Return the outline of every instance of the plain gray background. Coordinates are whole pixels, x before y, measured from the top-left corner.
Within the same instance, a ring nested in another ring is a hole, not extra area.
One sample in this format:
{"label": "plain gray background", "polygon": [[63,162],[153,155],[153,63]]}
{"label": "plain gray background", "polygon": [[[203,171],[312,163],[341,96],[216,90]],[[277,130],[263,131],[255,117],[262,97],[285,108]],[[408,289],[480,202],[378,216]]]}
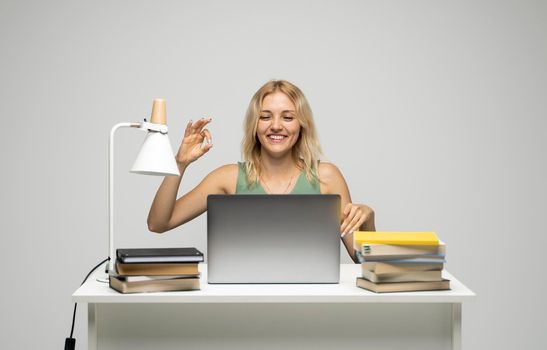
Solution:
{"label": "plain gray background", "polygon": [[[2,179],[2,307],[1,348],[60,349],[69,333],[72,313],[71,295],[91,267],[107,256],[107,163],[109,130],[115,123],[148,118],[153,97],[166,97],[171,144],[177,150],[187,120],[212,115],[213,150],[188,169],[181,193],[195,186],[204,175],[220,165],[239,161],[243,114],[252,95],[267,79],[288,79],[302,89],[312,105],[325,157],[342,169],[355,202],[368,204],[376,210],[378,230],[435,230],[448,246],[447,269],[478,294],[476,301],[464,305],[463,342],[465,349],[547,349],[544,261],[546,197],[547,4],[543,1],[90,1],[0,1],[0,71]],[[128,174],[145,133],[121,129],[116,139],[116,246],[195,246],[206,253],[205,216],[162,236],[147,232],[147,211],[161,178]],[[85,308],[81,306],[75,332],[80,350],[86,347]]]}

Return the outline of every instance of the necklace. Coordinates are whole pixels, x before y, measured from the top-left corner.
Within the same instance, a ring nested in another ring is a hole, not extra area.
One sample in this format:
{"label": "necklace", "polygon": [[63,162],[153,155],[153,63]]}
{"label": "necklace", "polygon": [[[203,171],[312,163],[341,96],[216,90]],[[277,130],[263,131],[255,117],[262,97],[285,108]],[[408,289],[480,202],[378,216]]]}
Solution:
{"label": "necklace", "polygon": [[[280,194],[286,194],[290,187],[294,179],[295,175],[294,173],[291,177],[289,182],[287,186],[283,192]],[[272,192],[268,185],[267,184],[263,177],[261,177],[262,182],[266,188],[268,194],[272,194]]]}

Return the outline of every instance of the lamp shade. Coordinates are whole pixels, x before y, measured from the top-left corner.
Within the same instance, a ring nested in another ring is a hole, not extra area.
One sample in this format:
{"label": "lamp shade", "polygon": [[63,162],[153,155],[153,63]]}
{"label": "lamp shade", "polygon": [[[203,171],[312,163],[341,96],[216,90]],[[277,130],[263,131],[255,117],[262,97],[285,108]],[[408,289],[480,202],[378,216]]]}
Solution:
{"label": "lamp shade", "polygon": [[167,134],[162,134],[161,132],[149,131],[145,139],[140,151],[130,172],[140,174],[149,175],[170,176],[176,176],[180,175],[179,170],[174,157],[170,142]]}

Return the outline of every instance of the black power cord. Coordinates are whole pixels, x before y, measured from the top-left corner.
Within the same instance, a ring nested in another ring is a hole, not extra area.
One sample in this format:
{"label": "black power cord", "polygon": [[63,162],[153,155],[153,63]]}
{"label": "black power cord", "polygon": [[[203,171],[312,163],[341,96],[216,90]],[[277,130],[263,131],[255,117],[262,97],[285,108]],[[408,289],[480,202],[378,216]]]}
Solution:
{"label": "black power cord", "polygon": [[[76,339],[73,338],[73,333],[74,329],[75,319],[77,307],[77,302],[76,304],[75,302],[74,307],[70,337],[65,339],[65,345],[64,350],[74,350],[75,348]],[[84,284],[91,274],[100,266],[104,263],[110,260],[110,258],[106,258],[94,267],[87,275],[83,281],[80,286]]]}

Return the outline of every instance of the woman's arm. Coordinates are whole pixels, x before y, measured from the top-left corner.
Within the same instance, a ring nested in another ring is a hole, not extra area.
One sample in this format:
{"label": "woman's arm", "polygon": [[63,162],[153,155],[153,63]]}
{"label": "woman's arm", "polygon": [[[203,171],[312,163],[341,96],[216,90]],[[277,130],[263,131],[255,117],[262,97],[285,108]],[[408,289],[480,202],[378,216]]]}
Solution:
{"label": "woman's arm", "polygon": [[207,194],[220,194],[230,192],[235,185],[237,177],[237,165],[226,165],[215,170],[205,177],[201,183],[192,190],[177,200],[176,198],[182,178],[188,166],[209,151],[212,147],[212,139],[209,131],[205,127],[212,119],[202,118],[194,123],[190,121],[187,125],[183,139],[177,154],[176,159],[181,175],[177,177],[166,176],[158,190],[151,206],[147,222],[150,231],[160,233],[170,230],[202,214],[206,209]]}
{"label": "woman's arm", "polygon": [[352,232],[356,230],[371,231],[375,231],[374,212],[371,208],[363,204],[356,204],[352,203],[348,187],[343,176],[339,170],[334,164],[321,162],[318,169],[321,182],[321,193],[328,194],[338,194],[341,198],[341,207],[342,219],[340,231],[343,237],[342,239],[348,253],[354,262],[359,263],[353,246],[353,237]]}
{"label": "woman's arm", "polygon": [[[235,192],[238,168],[237,164],[229,164],[221,167],[208,174],[196,187],[177,200],[176,197],[182,176],[176,177],[166,177],[157,192],[151,207],[147,221],[149,230],[158,233],[163,233],[181,225],[191,220],[205,212],[207,204],[207,196],[211,194],[230,194]],[[182,168],[180,173],[183,174],[186,169]]]}

